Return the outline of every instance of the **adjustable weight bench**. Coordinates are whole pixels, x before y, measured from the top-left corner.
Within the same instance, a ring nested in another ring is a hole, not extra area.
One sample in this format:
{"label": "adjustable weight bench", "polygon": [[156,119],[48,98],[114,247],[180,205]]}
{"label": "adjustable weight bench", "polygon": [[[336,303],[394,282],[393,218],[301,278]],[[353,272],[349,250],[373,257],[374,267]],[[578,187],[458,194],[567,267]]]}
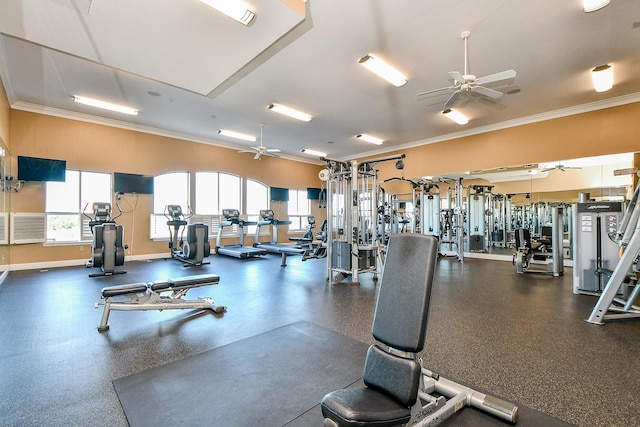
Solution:
{"label": "adjustable weight bench", "polygon": [[433,236],[414,234],[397,234],[390,238],[385,264],[373,321],[372,335],[379,342],[370,347],[366,356],[363,377],[365,387],[348,388],[331,392],[322,399],[321,406],[325,427],[336,427],[431,426],[436,425],[465,406],[472,406],[508,421],[515,422],[517,417],[517,407],[500,399],[486,395],[446,379],[422,367],[420,355],[424,347],[433,279],[438,255],[438,239]]}
{"label": "adjustable weight bench", "polygon": [[[216,313],[222,313],[226,311],[226,306],[219,306],[210,298],[201,298],[197,300],[186,300],[182,299],[190,289],[205,286],[216,285],[219,281],[219,276],[214,274],[203,274],[176,278],[165,281],[157,281],[146,283],[139,283],[111,286],[102,289],[102,297],[105,302],[95,304],[95,309],[100,305],[104,305],[104,309],[100,323],[97,328],[100,333],[109,330],[108,321],[111,310],[128,311],[161,310],[170,309],[193,309],[202,310],[209,309]],[[171,292],[167,296],[163,294]]]}

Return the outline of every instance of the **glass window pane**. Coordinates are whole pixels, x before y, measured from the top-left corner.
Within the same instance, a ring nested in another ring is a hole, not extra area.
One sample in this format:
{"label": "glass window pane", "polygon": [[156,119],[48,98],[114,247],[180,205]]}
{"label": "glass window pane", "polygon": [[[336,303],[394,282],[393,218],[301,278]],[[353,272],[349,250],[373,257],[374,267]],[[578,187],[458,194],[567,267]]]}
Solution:
{"label": "glass window pane", "polygon": [[218,214],[220,210],[218,203],[218,172],[197,172],[195,178],[195,197],[196,213],[202,215],[209,215]]}
{"label": "glass window pane", "polygon": [[80,231],[80,214],[65,214],[63,215],[47,215],[47,240],[59,242],[79,241],[81,240]]}
{"label": "glass window pane", "polygon": [[[111,202],[111,175],[107,173],[86,172],[82,171],[81,174],[80,201],[80,209],[85,212],[85,205],[86,207],[86,212],[90,214],[92,211],[93,202]],[[114,212],[114,217],[118,212]]]}
{"label": "glass window pane", "polygon": [[78,213],[80,209],[79,190],[79,171],[67,170],[66,175],[65,182],[46,182],[45,189],[46,196],[45,207],[46,212],[59,212]]}
{"label": "glass window pane", "polygon": [[246,211],[248,215],[258,215],[260,210],[268,209],[269,205],[268,200],[268,187],[265,185],[255,180],[247,179],[246,183],[247,189],[247,206]]}
{"label": "glass window pane", "polygon": [[236,209],[242,212],[241,201],[241,193],[240,178],[239,176],[223,173],[219,173],[219,190],[220,188],[219,206],[221,209]]}
{"label": "glass window pane", "polygon": [[189,175],[185,172],[177,172],[160,175],[154,177],[154,213],[159,214],[164,213],[166,204],[177,204],[181,206],[184,212],[188,212],[189,202]]}

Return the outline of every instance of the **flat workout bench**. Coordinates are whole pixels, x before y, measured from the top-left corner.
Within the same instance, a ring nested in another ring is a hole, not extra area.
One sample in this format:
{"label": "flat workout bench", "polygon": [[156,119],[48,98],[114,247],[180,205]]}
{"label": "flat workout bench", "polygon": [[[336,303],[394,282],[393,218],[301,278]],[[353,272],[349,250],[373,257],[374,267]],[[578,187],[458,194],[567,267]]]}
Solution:
{"label": "flat workout bench", "polygon": [[[97,328],[100,333],[109,330],[108,321],[111,310],[128,311],[161,310],[170,309],[195,309],[202,310],[209,309],[216,313],[222,313],[226,311],[226,306],[217,306],[213,300],[207,297],[196,300],[186,300],[182,299],[191,288],[214,285],[219,283],[219,276],[215,274],[203,274],[169,279],[165,281],[159,281],[110,286],[102,289],[102,297],[106,301],[102,303],[95,303],[95,309],[100,305],[105,305],[101,321]],[[169,291],[171,295],[161,295]]]}

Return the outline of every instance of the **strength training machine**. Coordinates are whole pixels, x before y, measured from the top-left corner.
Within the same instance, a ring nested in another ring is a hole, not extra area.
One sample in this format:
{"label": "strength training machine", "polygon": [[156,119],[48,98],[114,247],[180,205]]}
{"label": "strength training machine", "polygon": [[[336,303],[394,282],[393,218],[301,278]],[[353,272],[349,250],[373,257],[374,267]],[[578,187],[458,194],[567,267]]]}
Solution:
{"label": "strength training machine", "polygon": [[102,202],[93,202],[93,218],[84,211],[82,212],[89,220],[89,226],[92,232],[93,236],[91,248],[92,252],[91,258],[85,264],[87,268],[97,267],[101,268],[101,272],[89,274],[89,277],[94,277],[107,276],[115,274],[126,274],[127,270],[115,270],[115,267],[123,265],[125,261],[125,251],[128,246],[123,244],[123,240],[124,230],[123,226],[115,224],[115,220],[123,214],[116,202],[116,206],[120,213],[114,217],[111,216],[112,211],[110,203]]}
{"label": "strength training machine", "polygon": [[378,198],[377,165],[382,162],[395,161],[395,168],[401,171],[404,167],[404,154],[374,159],[359,163],[357,160],[343,161],[321,158],[327,165],[327,169],[320,172],[319,176],[327,182],[327,245],[328,277],[330,284],[340,282],[350,276],[352,283],[359,283],[359,274],[369,272],[374,273],[374,280],[377,280],[378,271],[378,259],[382,262],[382,248],[378,228],[380,218]]}
{"label": "strength training machine", "polygon": [[508,402],[485,394],[443,378],[422,366],[421,354],[425,344],[433,280],[438,254],[438,239],[434,236],[415,234],[399,234],[390,237],[383,276],[380,286],[371,333],[377,342],[367,350],[363,372],[364,387],[344,388],[325,395],[321,402],[321,410],[324,417],[324,427],[373,426],[435,426],[466,406],[471,406],[512,423],[517,421],[518,407]]}
{"label": "strength training machine", "polygon": [[100,333],[109,330],[108,320],[111,310],[124,311],[135,311],[181,309],[203,310],[207,309],[219,314],[226,312],[226,306],[218,306],[213,299],[207,297],[196,300],[184,300],[183,298],[189,290],[198,287],[214,285],[219,284],[219,276],[214,274],[205,274],[151,282],[111,286],[102,289],[102,297],[106,301],[94,304],[96,309],[100,305],[105,305],[100,323],[97,328]]}
{"label": "strength training machine", "polygon": [[[171,258],[182,262],[184,266],[196,266],[208,264],[202,260],[210,255],[210,244],[208,240],[208,225],[201,223],[187,223],[189,217],[185,216],[180,205],[166,205],[164,214],[167,219],[167,224],[170,234],[169,246]],[[186,227],[187,233],[187,239],[185,243],[183,240],[183,234]]]}
{"label": "strength training machine", "polygon": [[[564,206],[552,206],[552,223],[551,227],[543,227],[543,236],[535,242],[532,240],[531,231],[525,228],[519,228],[514,231],[516,246],[516,251],[513,255],[513,262],[519,275],[527,272],[548,273],[554,276],[562,276],[564,272],[563,256],[562,252],[563,242],[563,233],[564,227],[563,216]],[[531,265],[537,265],[543,266],[543,269],[530,269]]]}
{"label": "strength training machine", "polygon": [[640,272],[640,207],[638,203],[640,194],[640,182],[639,182],[623,217],[613,238],[619,241],[620,257],[613,271],[607,273],[610,277],[590,315],[586,322],[602,325],[605,320],[640,318],[640,306],[636,305],[635,301],[640,294],[640,286],[638,276]]}

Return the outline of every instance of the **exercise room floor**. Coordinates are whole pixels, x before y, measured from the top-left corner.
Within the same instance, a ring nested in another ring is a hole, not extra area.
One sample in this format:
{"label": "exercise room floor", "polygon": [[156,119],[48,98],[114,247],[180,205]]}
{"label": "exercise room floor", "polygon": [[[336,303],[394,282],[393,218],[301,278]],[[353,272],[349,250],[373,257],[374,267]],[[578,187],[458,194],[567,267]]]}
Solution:
{"label": "exercise room floor", "polygon": [[[370,274],[361,276],[361,284],[326,284],[326,260],[302,261],[290,256],[287,268],[280,268],[280,258],[272,254],[265,259],[245,260],[211,255],[209,265],[186,269],[176,261],[127,262],[128,274],[91,279],[84,267],[11,272],[0,288],[0,426],[50,425],[123,426],[128,425],[113,387],[112,380],[181,359],[304,319],[367,343],[373,342],[370,332],[377,287]],[[619,321],[600,326],[584,323],[597,299],[571,293],[571,268],[560,278],[537,274],[517,275],[510,262],[467,259],[462,264],[453,258],[441,258],[438,262],[424,362],[426,367],[445,376],[580,426],[640,426],[640,320]],[[96,329],[103,309],[93,309],[103,286],[158,280],[201,273],[220,274],[220,285],[191,290],[187,297],[210,296],[229,310],[222,315],[181,310],[111,313],[109,332],[99,334]],[[203,372],[201,381],[216,381]],[[176,405],[180,406],[180,396],[175,396]]]}

